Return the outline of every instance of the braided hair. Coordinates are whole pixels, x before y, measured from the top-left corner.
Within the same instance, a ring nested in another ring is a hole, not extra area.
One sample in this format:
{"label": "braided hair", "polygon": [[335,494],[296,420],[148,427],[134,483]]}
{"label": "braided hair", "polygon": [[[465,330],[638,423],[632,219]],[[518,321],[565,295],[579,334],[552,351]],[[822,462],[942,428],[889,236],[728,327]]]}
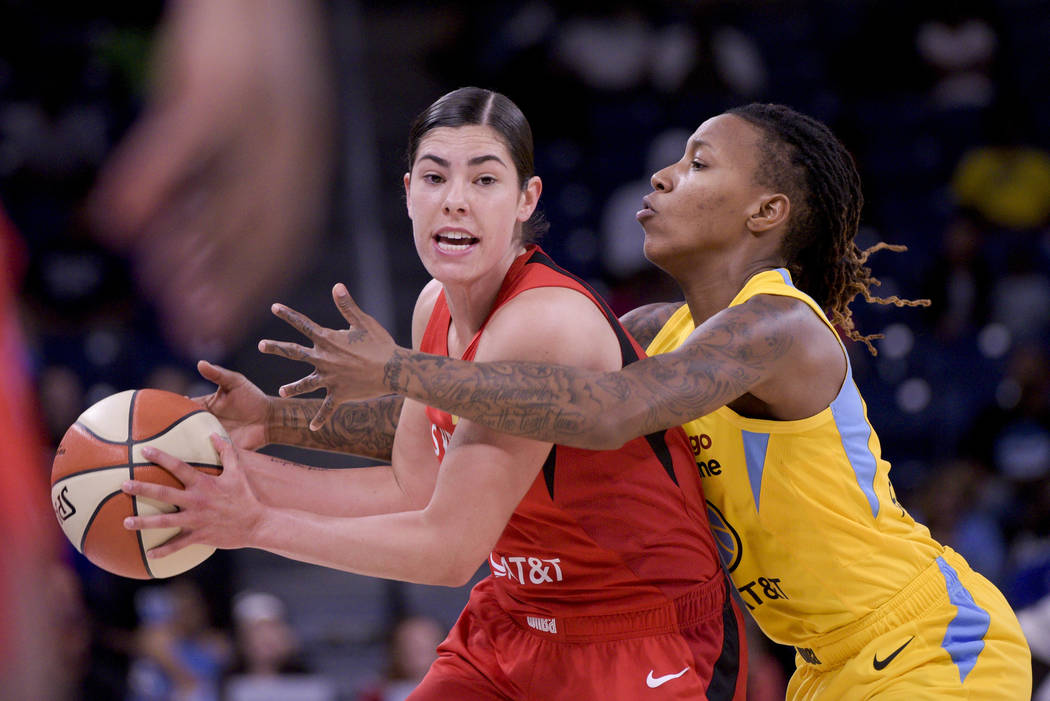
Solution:
{"label": "braided hair", "polygon": [[832,322],[850,339],[864,343],[873,355],[877,353],[871,341],[880,338],[880,334],[862,335],[855,327],[849,304],[860,293],[867,302],[900,306],[929,306],[929,300],[907,300],[894,296],[883,298],[872,295],[871,288],[881,284],[866,264],[870,255],[880,250],[905,251],[905,246],[879,243],[861,251],[855,243],[863,201],[859,176],[853,158],[825,124],[783,105],[753,103],[726,111],[757,127],[762,134],[756,178],[760,184],[785,192],[793,205],[781,251],[796,285],[816,300]]}

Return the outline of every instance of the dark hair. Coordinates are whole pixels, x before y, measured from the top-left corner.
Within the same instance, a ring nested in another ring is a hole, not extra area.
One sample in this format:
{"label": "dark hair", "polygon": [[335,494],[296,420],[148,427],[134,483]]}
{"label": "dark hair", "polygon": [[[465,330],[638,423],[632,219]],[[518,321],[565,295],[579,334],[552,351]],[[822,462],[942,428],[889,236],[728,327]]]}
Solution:
{"label": "dark hair", "polygon": [[[475,87],[463,87],[442,96],[416,117],[410,128],[407,155],[408,170],[412,169],[420,142],[430,130],[441,127],[457,127],[471,125],[489,126],[497,133],[509,151],[516,170],[520,186],[523,190],[534,173],[533,138],[530,126],[524,115],[514,102],[501,93]],[[522,227],[522,243],[527,244],[539,239],[549,227],[538,208]]]}
{"label": "dark hair", "polygon": [[789,197],[792,207],[781,251],[796,285],[815,299],[833,323],[839,326],[850,339],[863,342],[874,355],[876,351],[871,342],[882,335],[863,335],[855,328],[849,304],[860,293],[867,302],[900,306],[929,306],[929,300],[907,300],[896,297],[882,298],[871,295],[871,288],[881,284],[866,265],[869,255],[880,250],[904,251],[907,247],[880,243],[861,251],[855,243],[863,201],[859,176],[852,155],[825,124],[783,105],[753,103],[726,111],[757,127],[762,134],[756,177],[760,184],[779,189]]}

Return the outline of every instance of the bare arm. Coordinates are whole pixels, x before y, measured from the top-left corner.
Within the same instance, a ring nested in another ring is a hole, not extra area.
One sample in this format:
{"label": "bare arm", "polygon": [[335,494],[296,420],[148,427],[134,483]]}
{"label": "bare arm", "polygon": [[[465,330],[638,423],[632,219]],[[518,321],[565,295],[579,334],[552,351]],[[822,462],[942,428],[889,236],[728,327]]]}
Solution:
{"label": "bare arm", "polygon": [[201,474],[182,461],[150,448],[142,454],[171,472],[185,485],[185,490],[137,481],[125,487],[126,492],[175,504],[180,510],[169,514],[130,517],[124,524],[131,529],[177,526],[183,531],[148,555],[160,558],[192,543],[205,542],[220,548],[255,547],[301,561],[365,575],[436,585],[459,586],[465,583],[486,557],[539,470],[549,446],[525,439],[505,436],[462,420],[445,455],[436,489],[426,508],[339,518],[310,509],[270,507],[257,498],[243,470],[243,461],[255,455],[213,438],[225,468],[220,478]]}

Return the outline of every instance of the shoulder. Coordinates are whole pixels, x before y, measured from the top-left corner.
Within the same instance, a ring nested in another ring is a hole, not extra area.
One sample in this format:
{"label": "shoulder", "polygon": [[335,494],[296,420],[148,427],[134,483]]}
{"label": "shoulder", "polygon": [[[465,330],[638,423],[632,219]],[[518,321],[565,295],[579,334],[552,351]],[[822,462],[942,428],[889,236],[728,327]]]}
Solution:
{"label": "shoulder", "polygon": [[643,348],[648,346],[674,313],[685,302],[661,302],[641,306],[628,312],[620,317],[620,322]]}
{"label": "shoulder", "polygon": [[432,279],[422,290],[417,298],[412,317],[412,340],[413,348],[418,350],[420,344],[427,325],[442,287],[436,279]]}
{"label": "shoulder", "polygon": [[759,353],[768,360],[797,355],[800,349],[814,345],[838,348],[837,338],[816,312],[800,299],[790,296],[760,293],[753,296],[740,304],[724,309],[697,326],[685,345],[700,343],[706,346],[720,348],[726,353],[742,360]]}
{"label": "shoulder", "polygon": [[579,366],[594,369],[618,369],[621,364],[619,345],[610,322],[594,302],[580,291],[563,287],[538,287],[521,292],[495,312],[487,324],[475,360],[519,360]]}
{"label": "shoulder", "polygon": [[833,329],[803,300],[790,296],[762,293],[717,314],[700,325],[682,348],[720,358],[725,362],[752,373],[753,380],[748,389],[749,393],[766,404],[771,418],[795,419],[813,415],[828,405],[841,387],[847,368],[844,349]]}

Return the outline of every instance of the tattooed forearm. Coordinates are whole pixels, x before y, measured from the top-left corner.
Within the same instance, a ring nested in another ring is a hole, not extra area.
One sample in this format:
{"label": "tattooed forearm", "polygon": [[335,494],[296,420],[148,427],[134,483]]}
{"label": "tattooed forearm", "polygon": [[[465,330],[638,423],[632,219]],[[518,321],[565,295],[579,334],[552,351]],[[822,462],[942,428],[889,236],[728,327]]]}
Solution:
{"label": "tattooed forearm", "polygon": [[497,430],[562,444],[595,449],[617,447],[629,439],[690,421],[739,397],[768,375],[793,348],[797,325],[789,321],[795,300],[763,296],[721,312],[697,329],[677,351],[635,362],[618,372],[599,372],[570,367],[521,362],[495,362],[473,363],[398,349],[387,364],[385,374],[389,389]]}
{"label": "tattooed forearm", "polygon": [[649,345],[663,326],[677,309],[682,306],[685,302],[671,302],[644,305],[624,314],[620,319],[621,323],[643,348]]}
{"label": "tattooed forearm", "polygon": [[394,437],[404,397],[390,395],[367,401],[346,403],[338,407],[332,419],[320,430],[312,431],[309,426],[320,405],[320,399],[282,399],[275,404],[269,434],[273,442],[307,448],[352,454],[384,461],[390,461]]}

